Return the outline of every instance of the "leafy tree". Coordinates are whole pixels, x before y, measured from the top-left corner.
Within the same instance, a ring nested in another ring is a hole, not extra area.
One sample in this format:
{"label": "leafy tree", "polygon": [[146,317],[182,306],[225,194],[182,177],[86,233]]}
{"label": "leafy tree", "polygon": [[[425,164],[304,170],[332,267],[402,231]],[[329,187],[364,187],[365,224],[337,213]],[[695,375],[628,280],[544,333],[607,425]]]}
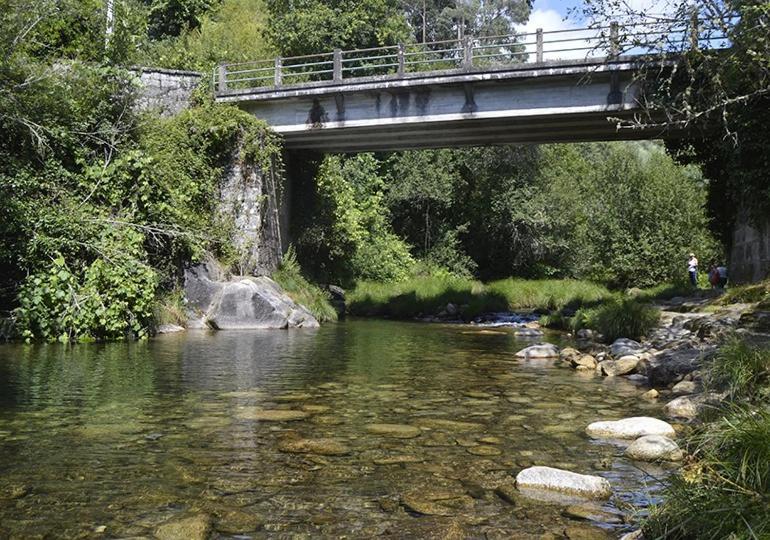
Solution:
{"label": "leafy tree", "polygon": [[[687,131],[688,139],[672,145],[685,160],[703,163],[712,181],[710,207],[718,231],[725,239],[739,208],[745,208],[754,218],[763,218],[770,210],[770,182],[767,176],[769,139],[766,127],[770,117],[770,3],[766,0],[681,0],[667,3],[667,17],[650,19],[632,3],[619,3],[612,0],[594,0],[585,4],[578,13],[597,26],[606,24],[610,19],[647,20],[646,34],[622,36],[624,49],[642,50],[649,53],[650,62],[645,63],[639,74],[649,90],[644,104],[646,113],[629,122],[620,122],[621,130],[648,127]],[[660,70],[656,62],[662,53],[677,58],[676,69]],[[694,14],[701,18],[696,28],[692,23]],[[700,47],[692,47],[692,39],[697,36]]]}
{"label": "leafy tree", "polygon": [[437,20],[437,24],[446,38],[454,37],[461,38],[465,36],[495,36],[513,34],[515,25],[525,23],[529,15],[530,2],[523,0],[456,0],[441,11]]}
{"label": "leafy tree", "polygon": [[410,32],[404,16],[396,0],[266,0],[269,16],[269,23],[266,31],[269,39],[275,48],[284,56],[294,56],[328,52],[335,48],[345,49],[368,48],[395,44],[406,39]]}
{"label": "leafy tree", "polygon": [[347,284],[359,279],[386,281],[396,280],[405,276],[413,263],[408,245],[394,234],[388,220],[388,212],[384,202],[384,180],[379,173],[379,164],[372,154],[361,154],[346,158],[333,154],[325,157],[320,165],[315,179],[316,183],[315,209],[312,220],[305,226],[298,240],[298,249],[302,262],[316,278],[324,282],[339,282]]}
{"label": "leafy tree", "polygon": [[220,4],[221,0],[143,0],[148,3],[149,11],[149,38],[157,39],[169,36],[178,36],[186,29],[195,29],[200,25],[202,17]]}

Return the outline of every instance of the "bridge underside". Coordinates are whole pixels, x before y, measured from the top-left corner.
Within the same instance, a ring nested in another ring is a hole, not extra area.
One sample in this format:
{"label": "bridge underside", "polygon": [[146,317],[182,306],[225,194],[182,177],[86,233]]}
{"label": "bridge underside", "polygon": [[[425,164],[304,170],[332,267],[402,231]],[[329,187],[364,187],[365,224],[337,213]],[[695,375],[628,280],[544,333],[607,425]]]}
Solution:
{"label": "bridge underside", "polygon": [[570,142],[657,138],[663,135],[659,130],[617,130],[617,118],[629,119],[638,111],[639,87],[633,79],[633,64],[627,61],[597,63],[575,62],[557,67],[541,66],[537,68],[419,75],[393,80],[360,79],[343,83],[310,83],[292,88],[237,91],[218,97],[218,101],[234,102],[270,124],[283,137],[285,148],[345,152],[518,143]]}

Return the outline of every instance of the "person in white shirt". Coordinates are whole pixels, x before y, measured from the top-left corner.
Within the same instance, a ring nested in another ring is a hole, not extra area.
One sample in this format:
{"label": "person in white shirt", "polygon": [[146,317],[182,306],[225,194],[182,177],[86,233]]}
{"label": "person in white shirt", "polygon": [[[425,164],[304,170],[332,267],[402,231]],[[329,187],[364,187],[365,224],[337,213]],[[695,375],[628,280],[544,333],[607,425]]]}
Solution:
{"label": "person in white shirt", "polygon": [[697,281],[698,261],[694,253],[690,253],[689,258],[687,263],[688,269],[689,278],[691,283],[693,287],[697,287]]}

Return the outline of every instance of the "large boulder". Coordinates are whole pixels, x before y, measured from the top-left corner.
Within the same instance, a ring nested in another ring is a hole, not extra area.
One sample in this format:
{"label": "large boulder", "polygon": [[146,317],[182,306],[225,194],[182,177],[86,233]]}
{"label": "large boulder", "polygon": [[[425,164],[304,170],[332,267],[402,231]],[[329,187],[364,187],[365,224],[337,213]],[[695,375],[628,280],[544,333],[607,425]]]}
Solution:
{"label": "large boulder", "polygon": [[266,276],[256,277],[241,277],[226,281],[221,281],[213,278],[222,278],[221,274],[211,268],[212,264],[191,267],[185,274],[185,295],[187,303],[188,327],[194,328],[208,327],[221,330],[246,329],[314,328],[319,326],[318,322],[309,311],[289,298],[277,283]]}
{"label": "large boulder", "polygon": [[670,437],[675,437],[675,432],[672,426],[666,422],[661,420],[649,417],[632,417],[614,421],[605,421],[595,422],[589,425],[586,429],[586,433],[593,438],[634,439],[648,435],[660,435]]}
{"label": "large boulder", "polygon": [[530,346],[517,352],[515,356],[518,358],[527,359],[542,359],[559,358],[560,354],[559,348],[552,344],[543,343]]}
{"label": "large boulder", "polygon": [[222,330],[239,329],[278,329],[290,327],[319,327],[318,321],[305,308],[293,302],[282,290],[279,285],[269,278],[263,276],[244,278],[235,282],[226,283],[221,292],[214,301],[207,314],[207,321],[213,328]]}
{"label": "large boulder", "polygon": [[639,438],[629,445],[625,451],[625,455],[632,459],[642,461],[681,461],[685,455],[674,441],[668,437],[657,435],[648,435]]}
{"label": "large boulder", "polygon": [[534,489],[551,491],[588,498],[603,499],[609,498],[612,493],[611,486],[607,480],[597,476],[585,475],[550,467],[534,466],[522,470],[516,477],[516,484],[519,489]]}

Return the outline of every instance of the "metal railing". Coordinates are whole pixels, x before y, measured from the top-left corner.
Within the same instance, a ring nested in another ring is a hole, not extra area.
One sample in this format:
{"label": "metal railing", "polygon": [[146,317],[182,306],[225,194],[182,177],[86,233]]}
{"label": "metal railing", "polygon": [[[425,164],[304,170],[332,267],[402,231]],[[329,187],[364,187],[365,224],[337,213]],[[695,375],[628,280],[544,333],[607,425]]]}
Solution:
{"label": "metal railing", "polygon": [[580,60],[610,58],[631,54],[638,55],[696,48],[723,48],[728,46],[727,29],[715,23],[694,16],[688,24],[676,25],[675,21],[657,18],[653,21],[637,21],[626,24],[614,22],[606,26],[548,31],[492,36],[469,37],[423,43],[405,44],[343,51],[339,49],[325,53],[219,65],[213,72],[213,85],[218,95],[260,88],[284,88],[316,82],[339,83],[366,77],[397,78],[416,73],[483,70],[562,60]]}

